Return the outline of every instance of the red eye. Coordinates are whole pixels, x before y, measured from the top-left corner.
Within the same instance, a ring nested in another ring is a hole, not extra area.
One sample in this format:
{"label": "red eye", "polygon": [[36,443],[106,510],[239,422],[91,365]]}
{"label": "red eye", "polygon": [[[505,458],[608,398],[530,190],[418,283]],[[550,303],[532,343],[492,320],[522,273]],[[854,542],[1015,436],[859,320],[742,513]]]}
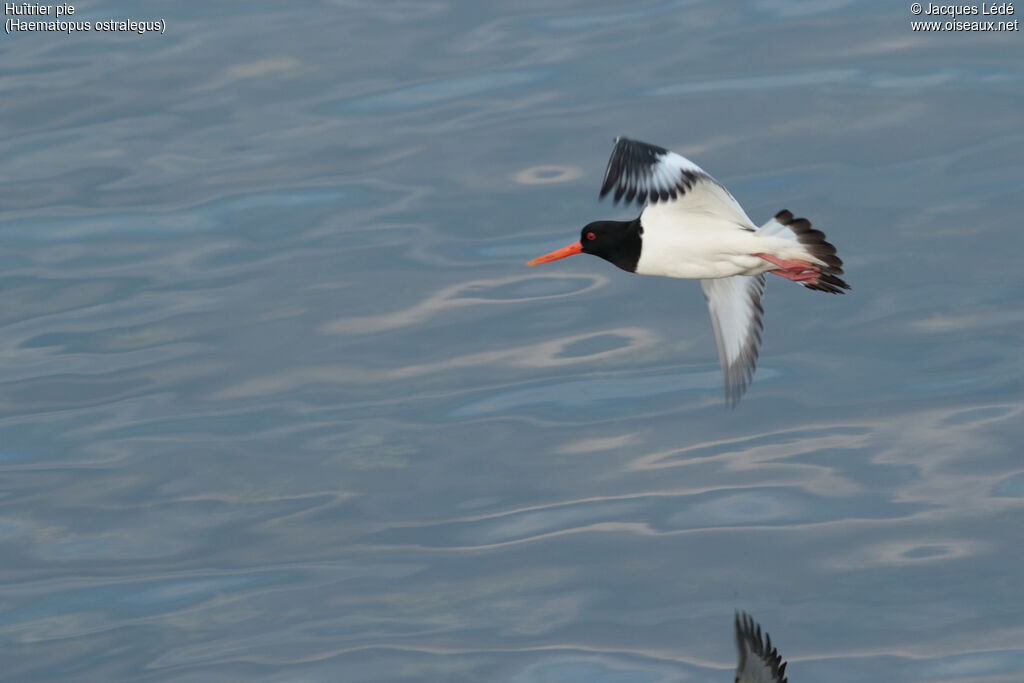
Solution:
{"label": "red eye", "polygon": [[596,239],[596,234],[593,232],[588,232],[586,235],[587,240],[588,240],[592,241]]}

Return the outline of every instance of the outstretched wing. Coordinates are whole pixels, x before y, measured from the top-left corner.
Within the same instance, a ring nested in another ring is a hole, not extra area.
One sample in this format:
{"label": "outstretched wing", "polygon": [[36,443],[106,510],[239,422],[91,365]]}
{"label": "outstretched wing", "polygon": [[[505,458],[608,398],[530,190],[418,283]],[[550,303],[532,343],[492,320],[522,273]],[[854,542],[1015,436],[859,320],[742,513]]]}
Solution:
{"label": "outstretched wing", "polygon": [[661,202],[665,207],[690,213],[716,216],[747,228],[753,228],[751,221],[737,202],[725,188],[693,162],[678,154],[661,147],[623,137],[617,137],[607,166],[600,194],[602,198],[614,190],[613,201],[635,202],[640,205],[655,205]]}
{"label": "outstretched wing", "polygon": [[726,403],[731,407],[735,406],[744,393],[755,371],[760,346],[763,323],[763,311],[761,300],[765,286],[764,275],[750,276],[737,275],[731,277],[701,280],[701,285],[708,303],[719,356],[724,375]]}
{"label": "outstretched wing", "polygon": [[747,613],[737,612],[735,619],[735,637],[738,655],[735,683],[788,683],[785,674],[786,664],[773,646],[767,632],[763,635],[760,627]]}

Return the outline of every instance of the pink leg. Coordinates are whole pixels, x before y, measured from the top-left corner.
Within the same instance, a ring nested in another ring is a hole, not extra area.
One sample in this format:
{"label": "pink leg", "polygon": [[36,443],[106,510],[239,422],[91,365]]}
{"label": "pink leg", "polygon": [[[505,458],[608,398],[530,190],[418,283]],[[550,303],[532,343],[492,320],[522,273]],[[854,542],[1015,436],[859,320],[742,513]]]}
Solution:
{"label": "pink leg", "polygon": [[765,253],[754,253],[752,255],[763,259],[773,264],[778,266],[784,270],[800,272],[807,270],[817,270],[817,266],[808,262],[799,260],[784,260]]}
{"label": "pink leg", "polygon": [[797,282],[803,282],[816,280],[820,276],[820,272],[817,266],[808,262],[799,260],[789,260],[781,259],[765,253],[756,253],[752,255],[763,259],[779,267],[782,270],[773,270],[769,271],[785,279]]}

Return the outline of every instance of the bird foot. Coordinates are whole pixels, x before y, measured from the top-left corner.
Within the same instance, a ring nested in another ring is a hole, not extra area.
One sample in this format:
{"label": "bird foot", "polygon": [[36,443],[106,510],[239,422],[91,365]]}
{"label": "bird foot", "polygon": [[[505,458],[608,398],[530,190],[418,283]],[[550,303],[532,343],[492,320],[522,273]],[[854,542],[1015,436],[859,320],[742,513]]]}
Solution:
{"label": "bird foot", "polygon": [[781,259],[765,253],[756,253],[752,255],[763,259],[779,267],[780,270],[772,270],[768,271],[785,279],[797,282],[813,281],[820,276],[820,272],[819,267],[809,262],[800,260],[791,260]]}

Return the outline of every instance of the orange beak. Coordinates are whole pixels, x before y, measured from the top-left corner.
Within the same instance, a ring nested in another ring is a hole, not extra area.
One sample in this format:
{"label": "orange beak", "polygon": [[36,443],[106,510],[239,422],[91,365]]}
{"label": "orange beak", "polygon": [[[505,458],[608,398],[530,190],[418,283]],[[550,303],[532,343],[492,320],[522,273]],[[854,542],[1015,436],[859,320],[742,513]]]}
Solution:
{"label": "orange beak", "polygon": [[581,242],[576,242],[565,247],[539,257],[527,262],[526,266],[534,266],[547,263],[574,255],[582,252],[583,247]]}

